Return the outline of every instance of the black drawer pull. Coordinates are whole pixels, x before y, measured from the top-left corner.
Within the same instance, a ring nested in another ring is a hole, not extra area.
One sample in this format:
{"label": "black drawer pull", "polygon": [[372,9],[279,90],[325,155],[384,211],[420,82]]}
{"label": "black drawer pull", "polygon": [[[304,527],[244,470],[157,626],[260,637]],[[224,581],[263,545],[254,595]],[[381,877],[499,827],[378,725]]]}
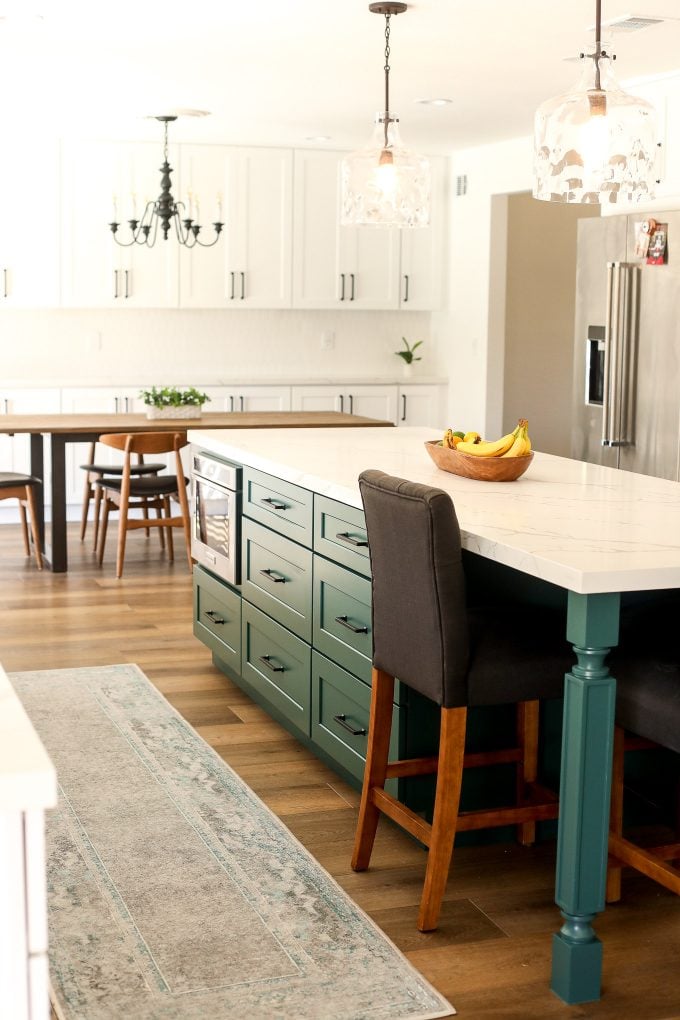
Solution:
{"label": "black drawer pull", "polygon": [[351,725],[346,722],[346,714],[341,714],[333,717],[336,722],[353,736],[366,735],[368,731],[364,728],[358,729],[354,729]]}
{"label": "black drawer pull", "polygon": [[260,570],[260,573],[275,583],[285,583],[287,579],[284,575],[279,574],[271,569],[269,568]]}
{"label": "black drawer pull", "polygon": [[285,672],[285,667],[281,665],[275,665],[271,660],[271,656],[265,655],[259,657],[259,661],[268,668],[271,672]]}
{"label": "black drawer pull", "polygon": [[227,623],[225,619],[217,615],[215,611],[210,610],[205,612],[205,616],[209,618],[214,624],[223,624]]}
{"label": "black drawer pull", "polygon": [[357,627],[352,624],[348,621],[348,617],[345,615],[336,617],[335,621],[355,634],[368,633],[368,628],[366,625]]}
{"label": "black drawer pull", "polygon": [[278,502],[272,497],[261,498],[261,502],[268,504],[272,508],[278,510],[286,510],[289,508],[287,504]]}
{"label": "black drawer pull", "polygon": [[358,539],[352,536],[348,531],[344,533],[337,533],[336,538],[354,547],[368,547],[368,541],[364,539]]}

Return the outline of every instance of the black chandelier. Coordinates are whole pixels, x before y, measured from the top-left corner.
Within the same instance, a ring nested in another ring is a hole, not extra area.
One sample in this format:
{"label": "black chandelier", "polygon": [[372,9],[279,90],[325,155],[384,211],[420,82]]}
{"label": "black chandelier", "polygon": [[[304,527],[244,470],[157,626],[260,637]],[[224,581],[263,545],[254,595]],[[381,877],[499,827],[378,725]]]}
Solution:
{"label": "black chandelier", "polygon": [[201,226],[191,218],[191,210],[187,213],[184,203],[175,201],[171,192],[171,181],[170,176],[173,171],[168,162],[168,124],[178,118],[174,115],[155,117],[164,124],[164,161],[160,169],[161,175],[161,193],[156,201],[148,201],[140,220],[134,218],[127,221],[131,232],[130,240],[120,240],[117,234],[120,224],[114,220],[109,225],[117,244],[125,246],[136,244],[154,247],[158,234],[159,224],[164,240],[168,240],[168,235],[173,224],[178,242],[184,246],[191,248],[197,245],[208,247],[215,246],[225,223],[218,221],[214,222],[215,238],[208,242],[200,239]]}

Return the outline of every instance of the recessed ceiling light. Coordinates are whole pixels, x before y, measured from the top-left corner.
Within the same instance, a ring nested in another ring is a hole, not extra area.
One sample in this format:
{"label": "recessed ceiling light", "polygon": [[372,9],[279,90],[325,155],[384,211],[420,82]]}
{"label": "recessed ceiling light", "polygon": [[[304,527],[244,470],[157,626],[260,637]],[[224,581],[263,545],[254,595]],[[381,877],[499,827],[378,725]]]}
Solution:
{"label": "recessed ceiling light", "polygon": [[415,102],[422,105],[443,106],[451,104],[454,102],[453,99],[447,98],[424,98],[415,100]]}

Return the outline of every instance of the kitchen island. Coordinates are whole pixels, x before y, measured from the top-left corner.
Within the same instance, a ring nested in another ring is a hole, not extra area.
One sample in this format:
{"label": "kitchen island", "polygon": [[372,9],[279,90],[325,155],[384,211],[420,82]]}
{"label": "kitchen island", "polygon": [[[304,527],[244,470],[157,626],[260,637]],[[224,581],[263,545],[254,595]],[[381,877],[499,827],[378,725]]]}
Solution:
{"label": "kitchen island", "polygon": [[[188,438],[198,447],[312,495],[314,499],[347,508],[347,517],[362,511],[357,476],[369,467],[446,490],[452,497],[460,523],[463,547],[470,553],[548,583],[566,592],[565,630],[577,660],[565,680],[556,897],[565,922],[553,940],[552,990],[569,1004],[599,998],[602,948],[591,924],[604,906],[615,682],[604,662],[610,649],[617,644],[621,593],[680,587],[680,484],[537,453],[527,474],[514,483],[476,482],[437,470],[423,446],[434,435],[426,429],[321,430],[277,433],[191,431]],[[347,530],[347,541],[359,541]]]}

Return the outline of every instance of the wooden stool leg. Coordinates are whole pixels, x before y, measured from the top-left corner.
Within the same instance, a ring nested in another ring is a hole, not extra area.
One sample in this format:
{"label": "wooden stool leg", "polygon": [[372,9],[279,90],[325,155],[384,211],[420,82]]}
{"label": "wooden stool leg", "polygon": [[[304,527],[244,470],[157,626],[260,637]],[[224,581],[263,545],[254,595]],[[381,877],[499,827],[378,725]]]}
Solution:
{"label": "wooden stool leg", "polygon": [[104,496],[103,503],[103,510],[100,530],[98,559],[98,563],[101,567],[103,560],[105,547],[108,527],[108,523],[110,508],[110,503],[108,498]]}
{"label": "wooden stool leg", "polygon": [[[19,507],[23,539],[26,556],[30,556],[30,546],[27,520],[26,507],[22,499],[20,498],[19,503]],[[28,487],[26,491],[28,492]]]}
{"label": "wooden stool leg", "polygon": [[430,931],[436,928],[452,859],[459,807],[465,745],[467,709],[463,708],[441,708],[441,718],[439,759],[433,820],[426,872],[417,925],[419,931]]}
{"label": "wooden stool leg", "polygon": [[[165,551],[166,544],[165,535],[165,528],[161,527],[155,528],[157,529],[160,541],[161,550]],[[163,517],[162,506],[158,501],[154,501],[153,505],[156,511],[156,516],[159,520]]]}
{"label": "wooden stool leg", "polygon": [[[610,831],[621,837],[623,830],[623,799],[624,777],[624,749],[625,731],[620,727],[616,725],[614,735],[610,821]],[[621,896],[621,882],[622,868],[611,863],[610,860],[607,871],[606,898],[607,903],[620,901]]]}
{"label": "wooden stool leg", "polygon": [[372,801],[372,790],[375,788],[384,789],[391,732],[394,688],[394,678],[388,674],[373,668],[370,716],[365,769],[360,807],[351,866],[354,871],[365,871],[369,864],[375,838],[380,811]]}
{"label": "wooden stool leg", "polygon": [[[168,526],[165,530],[167,531],[167,540],[168,558],[170,562],[174,562],[174,546],[172,530],[172,526]],[[170,499],[167,496],[163,498],[163,505],[165,516],[169,519],[172,515]]]}
{"label": "wooden stool leg", "polygon": [[31,485],[26,487],[26,496],[33,540],[38,569],[42,570],[43,566],[37,517],[37,513],[34,490]]}
{"label": "wooden stool leg", "polygon": [[93,547],[96,552],[98,544],[102,498],[102,490],[100,486],[95,486],[94,499],[93,522],[93,530],[94,532]]}
{"label": "wooden stool leg", "polygon": [[[539,700],[517,703],[517,735],[518,745],[522,750],[522,759],[517,768],[516,801],[519,806],[526,798],[528,784],[536,783],[538,762],[539,706]],[[534,844],[536,836],[536,822],[525,822],[517,825],[517,838],[521,845],[530,846]]]}
{"label": "wooden stool leg", "polygon": [[119,521],[117,551],[116,573],[117,579],[122,577],[126,544],[128,513],[128,504],[123,498],[119,507]]}

